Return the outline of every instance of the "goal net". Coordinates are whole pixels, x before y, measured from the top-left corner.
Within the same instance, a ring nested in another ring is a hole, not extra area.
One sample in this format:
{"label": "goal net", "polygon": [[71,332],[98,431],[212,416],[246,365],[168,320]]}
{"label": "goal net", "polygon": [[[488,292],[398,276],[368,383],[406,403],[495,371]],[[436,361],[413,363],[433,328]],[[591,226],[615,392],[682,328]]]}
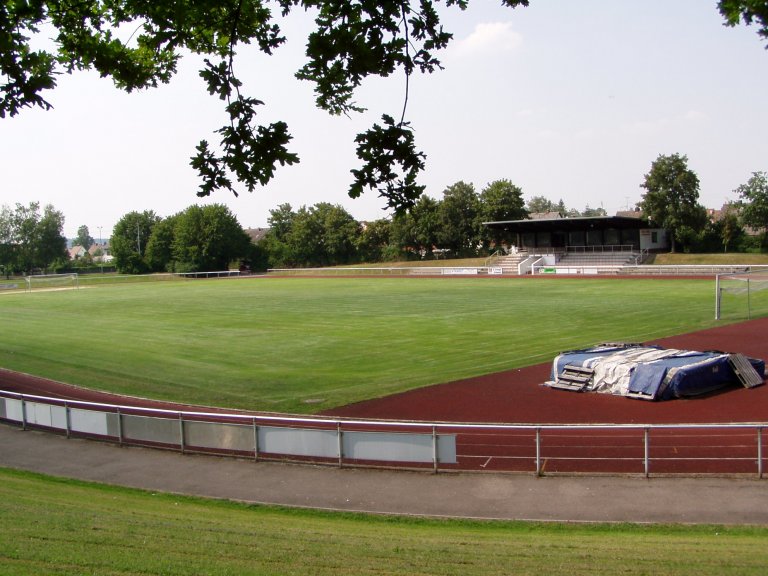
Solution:
{"label": "goal net", "polygon": [[758,270],[734,274],[720,274],[716,276],[716,290],[715,319],[728,318],[745,318],[750,319],[754,317],[768,315],[768,270]]}
{"label": "goal net", "polygon": [[66,273],[64,274],[48,274],[29,276],[25,278],[27,287],[27,291],[73,289],[79,288],[78,273]]}

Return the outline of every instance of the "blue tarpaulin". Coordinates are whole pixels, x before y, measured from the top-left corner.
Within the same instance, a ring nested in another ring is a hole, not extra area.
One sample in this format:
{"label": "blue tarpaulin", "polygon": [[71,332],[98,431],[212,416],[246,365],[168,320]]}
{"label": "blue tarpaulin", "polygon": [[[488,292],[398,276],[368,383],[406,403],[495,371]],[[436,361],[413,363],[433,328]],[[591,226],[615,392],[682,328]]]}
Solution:
{"label": "blue tarpaulin", "polygon": [[[621,395],[652,400],[664,400],[673,398],[690,397],[708,393],[730,385],[739,384],[739,379],[730,361],[731,354],[723,352],[703,352],[662,348],[658,346],[634,344],[606,344],[587,349],[563,352],[554,359],[549,385],[555,387],[569,387],[560,384],[568,379],[568,367],[581,369],[580,376],[584,376],[584,369],[588,370],[589,382],[578,390]],[[760,378],[764,378],[765,364],[763,360],[748,358],[749,362]]]}

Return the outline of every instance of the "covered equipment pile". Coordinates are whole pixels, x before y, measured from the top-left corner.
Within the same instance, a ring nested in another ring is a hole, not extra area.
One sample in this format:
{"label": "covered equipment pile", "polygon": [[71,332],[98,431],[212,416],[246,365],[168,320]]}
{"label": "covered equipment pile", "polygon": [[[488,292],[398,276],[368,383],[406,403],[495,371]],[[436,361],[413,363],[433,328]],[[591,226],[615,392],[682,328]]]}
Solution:
{"label": "covered equipment pile", "polygon": [[763,384],[765,365],[763,360],[748,358],[740,354],[664,349],[658,345],[623,344],[603,344],[588,349],[563,352],[554,359],[550,380],[544,384],[553,388],[613,394],[648,400],[663,400],[701,395],[730,385],[741,384],[748,388]]}

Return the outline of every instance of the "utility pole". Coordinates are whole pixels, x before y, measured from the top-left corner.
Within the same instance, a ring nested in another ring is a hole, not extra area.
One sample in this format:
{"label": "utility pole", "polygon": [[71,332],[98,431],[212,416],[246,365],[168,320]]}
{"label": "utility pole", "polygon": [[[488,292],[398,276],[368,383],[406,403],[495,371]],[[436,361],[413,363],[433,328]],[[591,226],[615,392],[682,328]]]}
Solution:
{"label": "utility pole", "polygon": [[104,255],[105,253],[102,241],[102,226],[96,226],[99,230],[99,249],[101,253],[101,256],[99,256],[99,261],[102,275],[103,273],[103,269]]}

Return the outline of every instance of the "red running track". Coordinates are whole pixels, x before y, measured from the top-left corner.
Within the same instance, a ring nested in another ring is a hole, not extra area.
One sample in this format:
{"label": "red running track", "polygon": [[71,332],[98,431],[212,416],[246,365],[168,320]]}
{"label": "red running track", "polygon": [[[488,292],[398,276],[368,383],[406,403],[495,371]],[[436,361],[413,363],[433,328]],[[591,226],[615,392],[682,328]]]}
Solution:
{"label": "red running track", "polygon": [[[768,423],[768,385],[748,390],[738,386],[697,398],[650,402],[600,394],[579,394],[540,386],[550,376],[550,362],[519,369],[434,386],[329,410],[326,415],[360,418],[547,425],[552,424],[673,424]],[[654,429],[649,440],[650,472],[655,473],[753,473],[757,472],[758,434],[756,429]],[[644,473],[645,433],[641,428],[575,431],[546,430],[541,433],[540,464],[544,472]],[[459,468],[466,469],[536,471],[535,431],[511,431],[487,430],[480,432],[458,431]],[[696,350],[722,350],[768,360],[768,322],[766,318],[653,341],[665,347]],[[763,438],[762,452],[766,455],[768,445]]]}
{"label": "red running track", "polygon": [[[572,393],[540,386],[549,377],[550,363],[434,386],[329,410],[323,415],[344,418],[535,425],[586,424],[642,425],[740,423],[768,423],[768,385],[749,390],[735,387],[699,398],[658,402],[649,402],[605,395]],[[653,429],[648,443],[651,473],[740,473],[753,474],[757,469],[758,439],[756,427],[749,429],[707,428]],[[544,473],[644,473],[645,453],[644,429],[636,428],[573,430],[545,429],[540,432],[539,466]],[[505,430],[492,427],[470,430],[455,427],[459,464],[440,466],[448,469],[534,472],[537,460],[535,430]],[[768,322],[767,318],[654,341],[662,346],[696,350],[719,350],[768,359]],[[7,371],[0,369],[0,388],[21,393],[126,405],[193,410],[197,407],[113,395]],[[763,454],[768,453],[766,440],[761,441]],[[233,412],[229,410],[205,408],[206,411]]]}

